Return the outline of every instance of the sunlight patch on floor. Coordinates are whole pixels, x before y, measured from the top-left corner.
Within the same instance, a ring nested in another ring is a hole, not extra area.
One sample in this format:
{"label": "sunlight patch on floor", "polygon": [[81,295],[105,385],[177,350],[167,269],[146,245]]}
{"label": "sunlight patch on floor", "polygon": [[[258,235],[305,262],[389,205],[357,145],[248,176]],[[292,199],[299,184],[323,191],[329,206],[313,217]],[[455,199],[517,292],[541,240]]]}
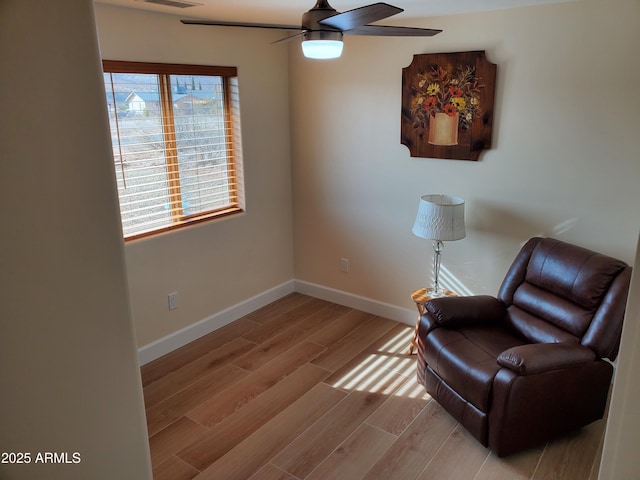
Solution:
{"label": "sunlight patch on floor", "polygon": [[407,381],[403,386],[393,393],[393,397],[394,396],[409,398],[430,398],[430,395],[426,392],[425,387],[417,383],[417,379],[412,379],[411,381]]}
{"label": "sunlight patch on floor", "polygon": [[[332,382],[332,386],[348,391],[365,391],[375,393],[392,394],[396,388],[392,379],[399,374],[406,376],[415,375],[415,358],[407,355],[409,340],[412,333],[409,328],[398,333],[374,352],[367,355],[363,360],[346,372],[336,381]],[[412,390],[409,394],[418,396],[418,394]]]}
{"label": "sunlight patch on floor", "polygon": [[413,332],[408,328],[400,332],[393,337],[378,350],[383,351],[388,353],[395,354],[405,351]]}
{"label": "sunlight patch on floor", "polygon": [[378,376],[381,371],[389,371],[382,366],[384,362],[388,361],[388,357],[382,356],[376,354],[372,354],[367,356],[365,360],[361,362],[348,372],[339,380],[333,384],[334,387],[349,390],[364,390],[370,385],[374,378]]}

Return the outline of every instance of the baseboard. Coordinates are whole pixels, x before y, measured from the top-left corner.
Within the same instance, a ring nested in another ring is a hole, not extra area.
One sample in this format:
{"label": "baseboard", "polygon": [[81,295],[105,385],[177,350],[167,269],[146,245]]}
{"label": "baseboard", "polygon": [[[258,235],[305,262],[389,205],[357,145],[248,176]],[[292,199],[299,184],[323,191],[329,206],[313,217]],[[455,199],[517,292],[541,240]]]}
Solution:
{"label": "baseboard", "polygon": [[201,337],[246,315],[295,291],[295,281],[291,280],[259,294],[180,330],[142,347],[138,351],[138,362],[141,366],[154,360]]}
{"label": "baseboard", "polygon": [[417,311],[378,301],[370,298],[357,295],[328,287],[299,280],[295,280],[295,291],[304,294],[363,311],[382,317],[410,325],[414,326],[417,319]]}
{"label": "baseboard", "polygon": [[416,320],[417,313],[413,310],[393,305],[328,287],[299,280],[291,280],[237,304],[167,336],[142,347],[138,351],[138,362],[140,366],[150,362],[246,315],[291,293],[296,292],[349,307],[413,326]]}

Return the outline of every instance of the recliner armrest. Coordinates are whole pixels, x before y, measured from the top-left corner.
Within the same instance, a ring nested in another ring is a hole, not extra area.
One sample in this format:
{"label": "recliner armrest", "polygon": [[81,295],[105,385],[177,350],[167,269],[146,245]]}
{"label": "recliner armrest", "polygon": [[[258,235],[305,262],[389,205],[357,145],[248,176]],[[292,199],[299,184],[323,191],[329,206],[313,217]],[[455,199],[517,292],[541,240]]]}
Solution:
{"label": "recliner armrest", "polygon": [[564,368],[579,364],[595,361],[596,357],[595,353],[590,349],[578,343],[568,342],[560,343],[543,343],[529,344],[513,347],[501,353],[497,359],[497,363],[501,366],[509,369],[520,375],[526,376]]}
{"label": "recliner armrest", "polygon": [[472,324],[489,323],[493,323],[501,321],[505,314],[506,307],[502,302],[493,297],[486,295],[476,295],[478,296],[455,297],[442,297],[429,300],[425,305],[426,312],[434,319],[439,326],[455,327]]}

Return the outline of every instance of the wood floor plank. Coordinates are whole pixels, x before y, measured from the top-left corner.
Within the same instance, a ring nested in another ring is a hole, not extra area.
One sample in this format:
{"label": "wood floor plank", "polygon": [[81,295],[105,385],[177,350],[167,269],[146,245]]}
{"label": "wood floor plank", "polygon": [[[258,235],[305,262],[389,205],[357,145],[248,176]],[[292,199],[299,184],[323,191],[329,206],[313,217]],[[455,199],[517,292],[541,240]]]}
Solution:
{"label": "wood floor plank", "polygon": [[[606,428],[605,426],[605,430],[602,434],[594,462],[593,462],[589,478],[589,480],[598,480],[599,472],[601,464],[604,443]],[[578,461],[582,461],[580,458]]]}
{"label": "wood floor plank", "polygon": [[271,464],[268,464],[263,467],[257,472],[248,479],[251,480],[299,480],[294,477],[283,471],[277,467]]}
{"label": "wood floor plank", "polygon": [[397,389],[404,379],[400,374],[391,371],[386,380],[378,387],[378,391],[352,391],[324,417],[317,422],[303,433],[282,452],[272,460],[273,464],[293,475],[303,479],[314,469],[336,448],[364,422],[386,399],[391,392]]}
{"label": "wood floor plank", "polygon": [[[428,464],[426,468],[416,480],[438,480],[461,479],[474,479],[477,473],[484,463],[490,451],[474,439],[459,423],[436,454]],[[461,457],[461,452],[465,453]]]}
{"label": "wood floor plank", "polygon": [[172,456],[153,469],[153,480],[193,480],[200,472],[189,465],[185,462],[174,456]]}
{"label": "wood floor plank", "polygon": [[199,470],[203,470],[220,458],[254,432],[281,412],[325,378],[328,372],[310,364],[304,364],[277,384],[249,403],[229,416],[209,430],[207,434],[196,442],[179,451],[176,455]]}
{"label": "wood floor plank", "polygon": [[358,328],[328,348],[324,353],[313,360],[313,363],[324,368],[335,372],[338,369],[347,363],[386,333],[394,327],[395,322],[379,317],[374,317]]}
{"label": "wood floor plank", "polygon": [[300,366],[313,359],[323,351],[324,347],[311,343],[306,342],[298,344],[262,367],[239,380],[231,386],[188,412],[187,416],[193,420],[207,427],[212,427],[244,406],[261,394],[275,385],[294,371]]}
{"label": "wood floor plank", "polygon": [[264,465],[274,456],[344,398],[347,394],[321,383],[312,388],[304,395],[210,466],[200,476],[197,480],[209,480],[213,479],[230,480],[244,480],[250,477]]}
{"label": "wood floor plank", "polygon": [[312,300],[313,297],[295,292],[256,310],[246,315],[246,318],[252,321],[260,324],[264,324],[285,313],[299,306]]}
{"label": "wood floor plank", "polygon": [[369,320],[373,319],[376,315],[357,310],[351,310],[341,318],[341,321],[332,323],[315,334],[311,336],[308,340],[319,344],[329,348],[349,334],[354,330],[360,327]]}
{"label": "wood floor plank", "polygon": [[[592,466],[600,452],[599,448],[606,424],[606,420],[599,420],[577,431],[549,443],[542,457],[531,480],[544,480],[574,478],[579,479],[587,479],[591,473]],[[583,461],[590,458],[591,462]]]}
{"label": "wood floor plank", "polygon": [[198,424],[187,418],[183,417],[158,433],[149,438],[152,465],[155,467],[180,450],[204,437],[209,432],[206,428]]}
{"label": "wood floor plank", "polygon": [[211,375],[214,371],[256,347],[256,345],[242,338],[237,338],[224,345],[217,349],[207,353],[197,359],[150,384],[143,388],[145,407],[150,408],[165,399],[177,393],[191,384],[206,376]]}
{"label": "wood floor plank", "polygon": [[257,344],[260,344],[272,338],[299,322],[303,321],[318,310],[324,308],[328,308],[330,303],[320,299],[312,298],[312,299],[262,324],[242,335],[244,338]]}
{"label": "wood floor plank", "polygon": [[402,386],[388,398],[380,408],[376,410],[367,421],[367,423],[395,435],[401,435],[404,431],[424,408],[431,398],[426,392],[424,387],[417,382],[416,374],[406,379]]}
{"label": "wood floor plank", "polygon": [[258,326],[258,324],[244,317],[214,331],[141,367],[141,373],[143,386],[146,386],[197,359],[209,352],[217,349],[229,342],[238,338],[243,334]]}
{"label": "wood floor plank", "polygon": [[347,479],[354,480],[360,478],[373,466],[396,439],[396,436],[366,424],[363,424],[350,436],[319,465],[305,480]]}
{"label": "wood floor plank", "polygon": [[250,373],[233,365],[225,365],[209,375],[190,385],[174,395],[147,409],[146,413],[148,434],[153,435],[188,413],[191,410],[223,391],[237,381]]}
{"label": "wood floor plank", "polygon": [[432,401],[427,404],[423,410],[407,428],[394,444],[387,450],[385,454],[363,478],[370,480],[383,480],[414,479],[421,473],[425,466],[433,457],[449,436],[457,424],[451,416],[442,409],[436,402]]}
{"label": "wood floor plank", "polygon": [[542,454],[543,456],[544,447],[530,450],[502,458],[497,457],[493,452],[490,453],[474,480],[523,480],[530,479],[534,472]]}
{"label": "wood floor plank", "polygon": [[350,310],[346,307],[334,305],[330,305],[326,308],[320,308],[311,314],[302,321],[295,324],[281,333],[263,343],[248,353],[233,361],[233,364],[247,370],[253,371],[267,363],[285,351],[291,348],[297,343],[305,339],[314,333],[322,329],[330,323],[338,321]]}

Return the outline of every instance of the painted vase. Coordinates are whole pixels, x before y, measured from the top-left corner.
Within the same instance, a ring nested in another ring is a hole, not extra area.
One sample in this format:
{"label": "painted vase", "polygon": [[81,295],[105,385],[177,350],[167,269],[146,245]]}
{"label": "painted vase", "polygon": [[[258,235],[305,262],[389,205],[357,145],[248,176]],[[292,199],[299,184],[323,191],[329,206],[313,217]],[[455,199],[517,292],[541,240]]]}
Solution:
{"label": "painted vase", "polygon": [[456,112],[454,115],[450,116],[444,113],[435,113],[429,120],[429,130],[428,143],[430,144],[444,146],[452,146],[458,144],[458,115]]}

